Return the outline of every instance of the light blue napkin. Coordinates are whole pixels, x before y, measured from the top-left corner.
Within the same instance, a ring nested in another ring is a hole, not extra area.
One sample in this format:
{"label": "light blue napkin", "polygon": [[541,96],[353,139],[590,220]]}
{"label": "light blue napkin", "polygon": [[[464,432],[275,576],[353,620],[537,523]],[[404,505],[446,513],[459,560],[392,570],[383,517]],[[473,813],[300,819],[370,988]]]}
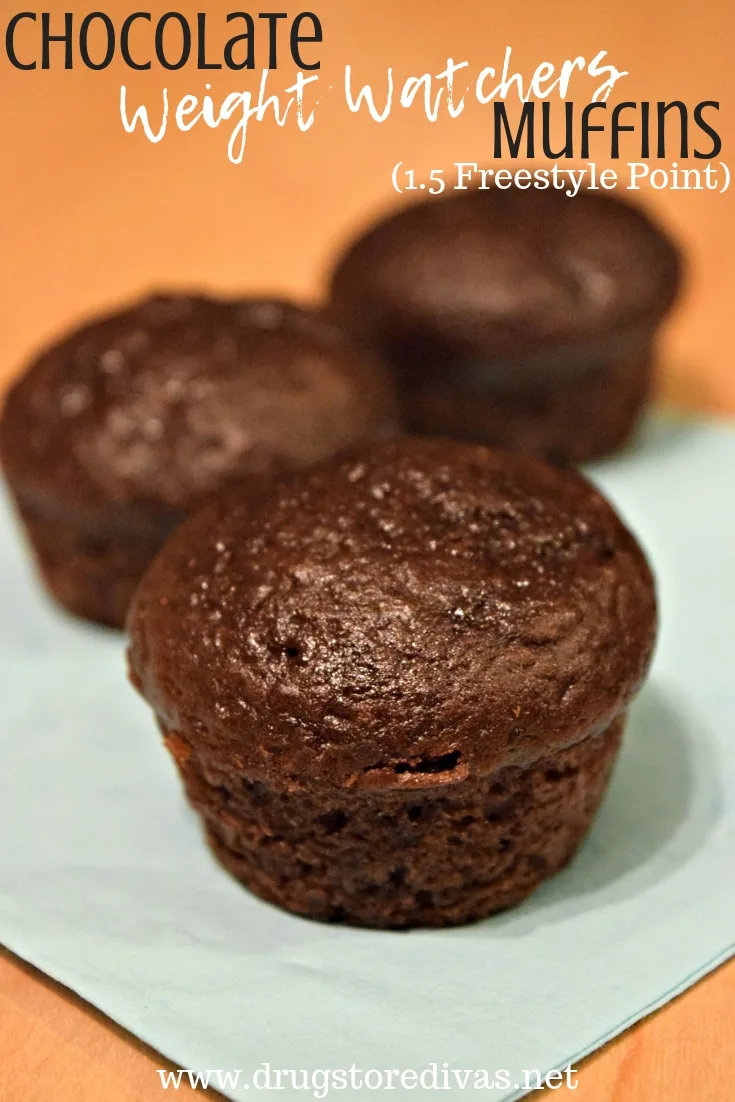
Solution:
{"label": "light blue napkin", "polygon": [[[652,676],[633,709],[622,756],[598,822],[575,862],[522,907],[480,924],[456,930],[394,934],[317,925],[286,915],[256,900],[223,873],[209,856],[148,711],[125,682],[121,639],[62,617],[40,595],[14,527],[3,508],[0,529],[0,941],[72,989],[183,1068],[241,1070],[245,1082],[261,1067],[313,1071],[327,1069],[508,1070],[508,1087],[489,1093],[497,1102],[523,1094],[524,1071],[567,1067],[681,991],[734,952],[735,933],[735,432],[725,425],[657,421],[630,453],[591,471],[640,537],[656,565],[663,628]],[[438,1098],[478,1097],[471,1078],[464,1092],[454,1078]],[[321,1092],[288,1086],[275,1097],[303,1099]],[[400,1086],[388,1098],[432,1097]],[[342,1099],[367,1095],[349,1088],[328,1093]],[[243,1082],[223,1092],[234,1098],[246,1097]]]}

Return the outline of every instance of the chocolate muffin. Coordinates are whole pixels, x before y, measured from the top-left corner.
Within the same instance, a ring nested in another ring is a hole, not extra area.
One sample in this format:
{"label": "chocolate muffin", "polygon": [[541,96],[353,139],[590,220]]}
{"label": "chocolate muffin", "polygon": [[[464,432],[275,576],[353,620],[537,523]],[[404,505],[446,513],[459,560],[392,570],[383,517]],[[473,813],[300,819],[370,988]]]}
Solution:
{"label": "chocolate muffin", "polygon": [[572,198],[557,190],[492,189],[461,192],[408,207],[375,226],[347,252],[332,275],[331,300],[348,325],[393,364],[398,377],[407,427],[415,432],[451,436],[537,454],[558,462],[578,462],[611,453],[629,438],[650,389],[657,327],[675,299],[680,280],[678,251],[640,210],[605,193],[586,191]]}
{"label": "chocolate muffin", "polygon": [[302,916],[376,927],[440,926],[468,922],[517,903],[569,861],[587,831],[606,787],[623,732],[626,709],[646,673],[654,640],[656,613],[652,578],[643,553],[606,500],[581,476],[528,457],[455,442],[404,438],[280,481],[256,509],[238,490],[223,495],[185,523],[154,561],[136,593],[129,618],[131,679],[154,711],[214,851],[225,866],[256,894]]}
{"label": "chocolate muffin", "polygon": [[135,586],[154,554],[186,514],[198,507],[209,493],[241,479],[253,487],[272,474],[307,467],[343,450],[394,433],[396,421],[393,387],[383,368],[350,341],[320,313],[277,300],[220,301],[198,296],[155,296],[81,328],[37,358],[10,391],[0,425],[0,458],[43,576],[56,599],[73,613],[109,625],[121,627]]}

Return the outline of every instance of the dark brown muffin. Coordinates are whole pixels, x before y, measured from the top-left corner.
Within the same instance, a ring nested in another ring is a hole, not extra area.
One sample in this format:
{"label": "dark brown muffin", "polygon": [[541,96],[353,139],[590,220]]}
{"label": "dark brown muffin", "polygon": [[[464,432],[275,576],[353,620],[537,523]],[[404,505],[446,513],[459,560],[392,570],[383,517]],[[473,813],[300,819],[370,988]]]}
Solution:
{"label": "dark brown muffin", "polygon": [[655,635],[655,602],[651,574],[639,547],[606,501],[582,477],[527,457],[454,442],[405,438],[282,481],[256,509],[237,492],[226,493],[184,524],[152,564],[139,587],[129,615],[131,678],[154,710],[215,851],[225,866],[261,897],[307,917],[380,927],[435,926],[471,921],[518,902],[571,858],[597,810],[619,745],[628,703],[645,676]]}
{"label": "dark brown muffin", "polygon": [[11,389],[0,425],[0,457],[48,588],[69,611],[106,624],[121,626],[137,581],[171,530],[211,492],[244,478],[253,487],[265,476],[308,466],[350,447],[394,433],[395,405],[391,382],[368,354],[357,350],[322,314],[276,300],[219,301],[202,297],[172,295],[154,297],[85,326],[42,354]]}
{"label": "dark brown muffin", "polygon": [[398,375],[407,426],[415,432],[452,436],[542,455],[555,461],[583,461],[616,450],[631,434],[650,387],[656,329],[674,300],[681,279],[677,250],[642,212],[608,194],[588,191],[571,198],[558,190],[493,189],[462,192],[404,208],[360,237],[339,263],[330,283],[332,302],[347,324],[392,363]]}

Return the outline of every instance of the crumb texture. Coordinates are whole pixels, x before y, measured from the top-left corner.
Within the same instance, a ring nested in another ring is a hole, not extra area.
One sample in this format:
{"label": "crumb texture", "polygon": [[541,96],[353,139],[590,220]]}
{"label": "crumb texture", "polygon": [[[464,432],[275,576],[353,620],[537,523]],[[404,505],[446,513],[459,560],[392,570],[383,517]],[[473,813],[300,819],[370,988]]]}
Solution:
{"label": "crumb texture", "polygon": [[167,741],[180,766],[189,798],[202,817],[211,847],[225,867],[261,898],[308,918],[383,928],[434,927],[470,922],[518,903],[572,858],[601,801],[624,727],[622,716],[607,730],[525,768],[508,767],[482,778],[411,792],[280,792],[211,760],[170,732]]}

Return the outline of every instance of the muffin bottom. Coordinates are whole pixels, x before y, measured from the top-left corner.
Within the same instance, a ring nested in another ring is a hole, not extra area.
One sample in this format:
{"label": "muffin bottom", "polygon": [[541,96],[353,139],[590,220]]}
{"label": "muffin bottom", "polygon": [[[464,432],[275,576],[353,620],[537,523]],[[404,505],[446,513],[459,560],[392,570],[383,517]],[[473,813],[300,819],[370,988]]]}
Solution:
{"label": "muffin bottom", "polygon": [[622,737],[625,717],[619,716],[603,731],[525,767],[506,766],[489,775],[418,787],[411,782],[381,789],[279,790],[202,757],[178,732],[165,732],[166,742],[180,769],[189,800],[202,817],[209,843],[222,864],[256,895],[287,910],[315,920],[381,928],[440,927],[471,922],[517,904],[570,861],[589,828],[603,796]]}
{"label": "muffin bottom", "polygon": [[541,375],[532,389],[513,389],[498,382],[504,371],[512,376],[513,365],[488,367],[484,380],[481,364],[468,373],[446,371],[424,379],[404,379],[402,394],[403,411],[408,430],[416,434],[447,436],[536,455],[558,464],[579,463],[609,455],[623,447],[633,433],[649,393],[655,360],[650,345],[634,354],[628,352],[582,371],[557,372],[551,364],[552,384],[545,384]]}
{"label": "muffin bottom", "polygon": [[161,520],[160,525],[126,531],[123,525],[91,524],[46,509],[18,498],[16,505],[33,551],[40,575],[52,597],[72,615],[114,628],[122,628],[133,594],[142,575],[175,526],[174,522]]}

